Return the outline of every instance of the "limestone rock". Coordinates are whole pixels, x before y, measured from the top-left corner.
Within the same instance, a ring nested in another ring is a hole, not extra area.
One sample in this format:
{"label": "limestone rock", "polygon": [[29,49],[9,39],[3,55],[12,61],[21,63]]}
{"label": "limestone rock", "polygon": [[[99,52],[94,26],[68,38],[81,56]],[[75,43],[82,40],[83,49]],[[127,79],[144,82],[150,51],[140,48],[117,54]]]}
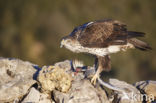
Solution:
{"label": "limestone rock", "polygon": [[58,103],[110,103],[110,101],[109,101],[105,92],[105,91],[100,88],[96,88],[91,84],[89,80],[85,79],[84,80],[76,81],[72,82],[72,86],[70,90],[66,93],[62,93],[60,92],[55,90],[53,93],[55,101]]}
{"label": "limestone rock", "polygon": [[8,59],[0,58],[0,102],[8,102],[12,101],[17,100],[25,95],[30,87],[37,81],[33,80],[33,75],[36,71],[33,67],[34,64],[28,63],[30,62],[26,62],[16,59]]}
{"label": "limestone rock", "polygon": [[156,81],[149,80],[147,81],[141,81],[134,84],[143,94],[147,94],[147,100],[145,101],[154,101],[155,98],[156,100]]}
{"label": "limestone rock", "polygon": [[114,100],[113,98],[113,103],[142,103],[142,100],[140,98],[141,94],[139,90],[135,87],[134,86],[123,81],[120,81],[116,79],[109,79],[109,83],[107,83],[103,81],[99,78],[98,80],[100,84],[112,90],[113,90],[113,96]]}
{"label": "limestone rock", "polygon": [[56,89],[62,92],[67,92],[71,86],[71,83],[72,79],[71,75],[66,72],[65,69],[63,69],[58,66],[48,66],[50,67],[44,66],[40,72],[38,78],[38,80],[40,83],[43,91],[47,92],[51,92],[52,91],[55,89]]}
{"label": "limestone rock", "polygon": [[30,91],[27,96],[26,96],[22,102],[23,103],[54,103],[54,101],[52,101],[52,100],[49,96],[48,94],[41,93],[33,87],[30,89]]}
{"label": "limestone rock", "polygon": [[[0,58],[0,103],[8,102],[10,103],[14,102],[15,103],[20,103],[18,102],[27,103],[31,102],[38,103],[54,103],[54,101],[57,103],[142,103],[143,99],[138,97],[147,94],[149,98],[151,95],[155,96],[151,99],[156,98],[156,81],[144,81],[138,82],[134,85],[129,84],[123,81],[120,81],[116,79],[110,79],[108,84],[99,78],[98,79],[99,83],[104,86],[108,88],[110,90],[112,90],[112,95],[107,95],[107,92],[99,86],[93,86],[89,80],[89,79],[95,72],[94,66],[92,67],[88,66],[84,66],[83,63],[79,62],[73,62],[68,60],[54,64],[54,66],[45,66],[41,68],[43,69],[40,68],[36,65],[16,59],[8,59]],[[36,79],[34,81],[33,78],[38,78],[37,79],[37,83],[36,83]],[[152,102],[149,99],[148,102]],[[37,84],[33,85],[35,83]]]}
{"label": "limestone rock", "polygon": [[62,69],[67,72],[69,72],[71,69],[71,61],[67,60],[60,62],[54,64],[54,66],[56,66]]}
{"label": "limestone rock", "polygon": [[119,103],[142,103],[142,100],[140,98],[141,94],[139,90],[135,87],[134,86],[123,81],[120,81],[116,79],[110,79],[109,82],[112,86],[116,87],[121,89],[123,91],[116,91],[118,90],[114,91],[117,93],[118,97],[117,97],[119,101]]}

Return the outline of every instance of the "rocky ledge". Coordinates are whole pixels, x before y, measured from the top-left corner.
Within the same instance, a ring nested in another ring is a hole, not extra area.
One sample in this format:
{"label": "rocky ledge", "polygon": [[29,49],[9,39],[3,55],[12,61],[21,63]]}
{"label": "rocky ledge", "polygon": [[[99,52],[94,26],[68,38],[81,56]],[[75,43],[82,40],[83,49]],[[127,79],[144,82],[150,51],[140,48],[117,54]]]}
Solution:
{"label": "rocky ledge", "polygon": [[[59,62],[53,65],[40,67],[37,65],[29,62],[16,59],[0,58],[0,103],[132,103],[153,102],[156,98],[156,81],[150,81],[152,80],[145,81],[141,81],[134,84],[129,84],[123,81],[120,81],[116,79],[109,79],[108,84],[99,78],[96,86],[93,86],[90,82],[90,78],[95,72],[94,67],[84,66],[80,61],[75,61],[73,62],[68,60],[61,62]],[[106,92],[106,88],[108,88]]]}

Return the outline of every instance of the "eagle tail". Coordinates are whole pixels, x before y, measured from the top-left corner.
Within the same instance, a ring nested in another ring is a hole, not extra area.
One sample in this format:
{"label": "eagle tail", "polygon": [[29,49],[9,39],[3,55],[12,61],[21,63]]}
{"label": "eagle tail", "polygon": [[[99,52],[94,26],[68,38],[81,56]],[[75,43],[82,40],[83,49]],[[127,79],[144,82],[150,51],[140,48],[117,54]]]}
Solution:
{"label": "eagle tail", "polygon": [[145,33],[141,32],[129,31],[128,32],[128,38],[140,37],[144,37]]}
{"label": "eagle tail", "polygon": [[143,51],[152,50],[152,48],[146,43],[138,39],[134,38],[130,39],[127,41],[135,46],[134,47]]}

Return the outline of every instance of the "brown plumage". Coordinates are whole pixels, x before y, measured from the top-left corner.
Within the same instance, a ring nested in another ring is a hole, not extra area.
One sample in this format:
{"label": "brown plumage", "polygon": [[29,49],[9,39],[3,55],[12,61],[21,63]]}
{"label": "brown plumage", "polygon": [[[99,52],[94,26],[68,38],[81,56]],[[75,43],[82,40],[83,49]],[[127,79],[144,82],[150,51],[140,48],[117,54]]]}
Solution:
{"label": "brown plumage", "polygon": [[82,52],[92,54],[97,56],[98,61],[97,65],[98,63],[97,71],[95,75],[92,80],[92,82],[96,83],[96,78],[98,77],[102,70],[109,71],[111,68],[110,63],[110,59],[109,54],[118,52],[122,50],[126,50],[129,48],[134,48],[134,47],[141,50],[150,50],[151,48],[148,44],[140,40],[136,39],[136,37],[142,37],[146,34],[142,32],[129,31],[127,30],[127,26],[123,23],[119,21],[115,20],[107,19],[105,20],[103,20],[92,22],[87,23],[79,26],[74,29],[72,33],[68,36],[64,37],[61,42],[61,45],[65,46],[68,49],[74,52]]}
{"label": "brown plumage", "polygon": [[127,27],[124,24],[117,21],[109,20],[105,20],[101,21],[97,21],[92,24],[91,24],[84,29],[80,35],[79,34],[78,40],[83,46],[90,47],[106,47],[116,42],[116,40],[121,40],[117,43],[124,43],[122,42],[126,43],[125,37],[126,38],[127,36],[126,31],[127,31],[125,27]]}
{"label": "brown plumage", "polygon": [[[105,20],[97,21],[92,24],[91,24],[82,31],[81,32],[79,36],[78,35],[78,40],[82,46],[89,47],[100,47],[100,48],[109,46],[110,45],[123,45],[127,43],[128,41],[132,41],[130,39],[137,37],[142,37],[146,34],[141,32],[127,31],[126,25],[116,20],[112,20],[108,19],[110,20]],[[149,49],[150,49],[148,45],[146,45],[148,50]]]}

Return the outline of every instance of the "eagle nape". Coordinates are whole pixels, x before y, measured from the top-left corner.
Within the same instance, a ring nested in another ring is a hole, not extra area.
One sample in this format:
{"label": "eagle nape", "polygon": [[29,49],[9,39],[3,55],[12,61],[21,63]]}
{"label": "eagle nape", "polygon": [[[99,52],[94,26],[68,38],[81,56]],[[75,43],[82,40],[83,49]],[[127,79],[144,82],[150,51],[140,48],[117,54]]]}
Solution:
{"label": "eagle nape", "polygon": [[103,71],[110,71],[111,70],[110,57],[111,56],[107,55],[102,57],[101,56],[97,56],[95,59],[95,66],[96,72],[94,76],[92,77],[91,82],[93,85],[96,85],[96,80],[100,77],[100,73]]}

